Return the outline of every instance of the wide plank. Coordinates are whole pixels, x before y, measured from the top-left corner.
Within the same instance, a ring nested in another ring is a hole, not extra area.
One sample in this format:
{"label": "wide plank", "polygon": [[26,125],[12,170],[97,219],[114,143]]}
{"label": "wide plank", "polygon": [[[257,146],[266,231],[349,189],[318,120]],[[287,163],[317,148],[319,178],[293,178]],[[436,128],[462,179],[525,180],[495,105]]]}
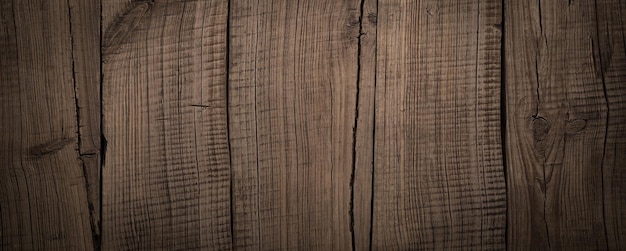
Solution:
{"label": "wide plank", "polygon": [[101,88],[100,27],[100,0],[69,0],[69,6],[70,10],[72,53],[75,88],[75,97],[77,110],[78,130],[78,146],[80,158],[87,184],[88,200],[92,232],[94,240],[94,247],[99,248],[100,244],[100,178],[104,146],[106,142],[102,140],[101,129],[101,97],[100,92]]}
{"label": "wide plank", "polygon": [[372,248],[376,250],[405,250],[409,249],[432,250],[501,250],[505,248],[506,195],[501,143],[500,117],[501,23],[501,1],[452,1],[422,0],[418,1],[380,0],[378,4],[376,71],[374,186]]}
{"label": "wide plank", "polygon": [[[79,108],[83,101],[81,95],[90,95],[89,90],[80,90],[87,85],[78,70],[88,66],[99,65],[99,61],[77,59],[85,51],[98,51],[98,47],[80,40],[90,35],[76,36],[77,26],[93,24],[94,19],[76,18],[72,1],[60,1],[23,0],[0,2],[0,108],[0,250],[94,250],[90,217],[87,177],[91,171],[85,169],[81,162],[82,142],[81,132],[89,129],[90,123],[79,121]],[[83,3],[86,8],[92,7],[93,1]]]}
{"label": "wide plank", "polygon": [[360,5],[358,1],[338,0],[303,0],[299,1],[273,0],[269,1],[232,1],[230,22],[229,107],[233,173],[233,212],[234,248],[243,250],[272,249],[315,250],[351,250],[350,214],[352,163],[357,90]]}
{"label": "wide plank", "polygon": [[[616,111],[615,117],[608,117],[607,97],[611,97],[614,106],[624,105],[616,95],[621,92],[618,82],[624,69],[623,45],[615,46],[616,51],[610,52],[609,40],[600,42],[599,37],[606,39],[607,34],[600,29],[598,20],[608,18],[600,16],[596,7],[619,1],[539,1],[508,1],[505,6],[506,75],[507,153],[507,173],[509,213],[508,226],[508,247],[512,250],[607,250],[607,233],[603,200],[603,188],[612,184],[603,182],[603,175],[620,173],[614,165],[619,163],[614,158],[619,157],[606,150],[607,130],[607,121],[624,120],[624,111]],[[612,124],[610,141],[620,140],[616,129],[624,125]],[[610,193],[606,199],[618,208],[623,202],[615,203],[613,199],[620,194]],[[615,62],[610,71],[605,73],[609,68],[608,62]],[[620,181],[618,176],[606,181]],[[607,55],[617,55],[611,60]],[[607,73],[611,76],[605,80]]]}
{"label": "wide plank", "polygon": [[353,244],[354,250],[370,250],[372,228],[373,178],[374,157],[375,111],[376,67],[377,23],[377,0],[362,0],[361,7],[358,61],[359,75],[359,81],[357,87],[357,114],[353,142],[354,146],[352,188],[351,203],[351,222],[353,237]]}
{"label": "wide plank", "polygon": [[602,164],[602,170],[604,224],[608,246],[608,250],[626,250],[626,110],[626,8],[626,2],[618,0],[598,0],[596,9],[598,42],[597,49],[599,55],[596,59],[596,72],[600,71],[604,84],[603,89],[607,104],[606,131],[603,146],[604,150]]}
{"label": "wide plank", "polygon": [[103,167],[102,244],[104,250],[207,249],[231,249],[230,187],[230,167],[227,119],[227,35],[228,1],[165,1],[103,1],[103,13],[120,10],[112,16],[103,16],[103,132],[107,142],[107,152]]}

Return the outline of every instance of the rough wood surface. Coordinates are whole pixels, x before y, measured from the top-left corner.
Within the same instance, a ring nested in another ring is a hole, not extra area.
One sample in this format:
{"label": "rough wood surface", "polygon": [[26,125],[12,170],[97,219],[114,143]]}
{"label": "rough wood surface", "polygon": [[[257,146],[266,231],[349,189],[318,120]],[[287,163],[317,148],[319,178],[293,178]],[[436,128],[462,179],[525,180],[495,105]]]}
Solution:
{"label": "rough wood surface", "polygon": [[100,0],[69,0],[69,4],[71,28],[72,55],[75,89],[76,113],[78,124],[78,146],[81,163],[87,184],[88,201],[94,246],[99,248],[100,242],[100,191],[102,154],[103,144],[101,130],[101,105],[100,84],[101,80],[100,35]]}
{"label": "rough wood surface", "polygon": [[501,1],[470,1],[460,2],[438,1],[398,1],[380,0],[378,5],[375,150],[374,177],[373,248],[377,250],[416,248],[428,250],[478,249],[504,249],[506,202],[505,182],[500,139],[500,89]]}
{"label": "rough wood surface", "polygon": [[[77,56],[84,55],[80,48],[87,50],[93,49],[90,44],[75,39],[88,37],[88,33],[74,37],[75,26],[86,25],[85,19],[73,19],[72,3],[68,1],[46,1],[29,0],[25,1],[0,1],[0,170],[0,250],[88,250],[93,248],[86,178],[80,159],[82,151],[78,117],[79,113],[77,104],[84,104],[78,98],[79,94],[90,95],[89,90],[77,90],[87,84],[75,67]],[[95,62],[84,59],[84,66],[89,69]]]}
{"label": "rough wood surface", "polygon": [[[539,1],[506,3],[506,77],[507,99],[507,158],[509,217],[509,247],[518,250],[526,250],[530,247],[537,250],[607,250],[609,244],[615,248],[620,242],[616,234],[622,231],[619,227],[611,229],[611,242],[607,234],[608,226],[620,226],[612,222],[623,222],[624,195],[619,192],[624,186],[622,174],[624,153],[618,151],[625,135],[618,128],[623,127],[624,115],[622,95],[624,67],[624,51],[621,21],[605,13],[609,8],[619,10],[619,1]],[[621,23],[618,28],[606,21]],[[622,214],[615,214],[614,210],[622,208]],[[611,134],[610,139],[607,134],[607,128]],[[622,181],[619,186],[613,183]]]}
{"label": "rough wood surface", "polygon": [[626,2],[621,0],[470,0],[466,1],[410,0],[283,0],[244,1],[218,0],[0,0],[0,250],[406,250],[626,250],[626,45]]}
{"label": "rough wood surface", "polygon": [[355,121],[358,66],[357,67],[360,12],[359,1],[282,1],[234,1],[231,8],[229,96],[233,173],[233,199],[234,247],[245,249],[264,249],[351,250],[350,205],[353,146],[353,131]]}
{"label": "rough wood surface", "polygon": [[230,168],[227,121],[226,78],[228,1],[173,1],[136,1],[128,3],[115,17],[103,22],[107,24],[103,33],[103,128],[107,143],[107,154],[103,168],[103,218],[103,250],[204,249],[226,249],[231,247],[230,202]]}
{"label": "rough wood surface", "polygon": [[598,38],[596,65],[595,71],[600,73],[603,78],[603,90],[607,105],[606,124],[606,132],[603,145],[603,158],[601,166],[603,193],[603,218],[608,250],[626,250],[626,244],[626,39],[625,35],[626,29],[626,2],[617,0],[599,0],[596,4],[597,32]]}
{"label": "rough wood surface", "polygon": [[362,0],[361,7],[359,53],[358,65],[359,71],[358,92],[358,103],[354,139],[354,160],[352,184],[351,206],[352,236],[354,250],[370,250],[371,245],[372,221],[374,151],[375,107],[376,69],[377,13],[377,0]]}

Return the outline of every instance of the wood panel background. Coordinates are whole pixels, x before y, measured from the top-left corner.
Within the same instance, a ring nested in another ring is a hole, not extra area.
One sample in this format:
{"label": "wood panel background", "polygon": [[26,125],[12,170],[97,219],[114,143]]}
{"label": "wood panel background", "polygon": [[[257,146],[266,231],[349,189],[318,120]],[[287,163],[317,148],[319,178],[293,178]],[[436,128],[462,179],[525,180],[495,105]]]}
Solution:
{"label": "wood panel background", "polygon": [[275,0],[243,1],[221,0],[90,0],[84,1],[0,0],[0,249],[5,250],[569,250],[626,250],[626,179],[626,2],[617,0],[449,1],[423,0]]}

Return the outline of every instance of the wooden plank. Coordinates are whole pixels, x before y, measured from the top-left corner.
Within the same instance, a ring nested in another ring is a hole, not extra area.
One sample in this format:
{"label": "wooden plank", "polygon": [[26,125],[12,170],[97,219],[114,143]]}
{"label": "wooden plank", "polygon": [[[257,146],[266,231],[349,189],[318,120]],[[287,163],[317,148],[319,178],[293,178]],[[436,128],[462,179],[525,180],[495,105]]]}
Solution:
{"label": "wooden plank", "polygon": [[361,7],[359,53],[358,65],[359,67],[358,104],[354,143],[354,161],[352,197],[352,225],[354,250],[370,250],[372,225],[373,181],[374,151],[374,145],[376,68],[377,14],[377,0],[363,0]]}
{"label": "wooden plank", "polygon": [[[228,142],[226,81],[228,1],[134,1],[129,3],[114,17],[106,17],[103,41],[103,132],[108,142],[106,159],[103,168],[103,215],[102,219],[103,237],[102,245],[104,250],[115,249],[229,249],[231,245],[230,202],[230,167]],[[103,10],[110,10],[119,3],[106,1],[115,6],[103,6]]]}
{"label": "wooden plank", "polygon": [[100,33],[100,0],[69,0],[70,13],[72,52],[76,104],[78,125],[78,149],[87,185],[87,191],[92,233],[94,240],[94,247],[100,247],[100,175],[102,160],[101,119],[101,99],[100,92],[101,84]]}
{"label": "wooden plank", "polygon": [[[70,1],[46,1],[28,0],[24,1],[1,1],[0,6],[0,56],[0,111],[0,234],[0,250],[89,250],[94,248],[92,238],[86,181],[80,161],[80,138],[78,116],[78,86],[85,85],[76,70],[76,56],[83,54],[78,49],[93,50],[92,45],[75,40],[73,27],[80,26],[85,19],[73,19]],[[93,61],[80,63],[93,65]],[[73,46],[79,44],[81,48]]]}
{"label": "wooden plank", "polygon": [[626,29],[626,2],[617,0],[601,0],[596,2],[596,10],[598,42],[594,52],[598,55],[595,59],[595,67],[596,75],[600,74],[603,78],[603,90],[607,105],[605,140],[603,144],[604,151],[601,167],[602,172],[604,225],[609,250],[626,250],[626,139],[626,84],[626,39],[625,35]]}
{"label": "wooden plank", "polygon": [[[604,71],[609,66],[602,63],[608,53],[607,40],[599,44],[598,15],[595,1],[514,1],[506,4],[506,29],[507,148],[508,200],[509,204],[508,247],[514,250],[607,250],[607,236],[603,208],[603,171],[617,171],[613,166],[602,166],[611,161],[605,151],[605,142],[607,130],[607,89],[612,97],[623,93],[616,81],[623,70],[623,62],[614,65],[612,69],[611,90],[603,85]],[[623,101],[612,98],[613,105],[619,106]],[[617,112],[615,120],[623,119],[623,112]],[[620,140],[617,134],[613,133],[610,140]],[[614,123],[611,128],[614,132],[619,126]]]}
{"label": "wooden plank", "polygon": [[350,205],[353,146],[353,129],[355,121],[358,67],[357,62],[360,8],[358,1],[314,0],[292,1],[277,0],[257,2],[234,1],[231,10],[229,96],[233,176],[234,246],[238,249],[282,249],[351,250]]}
{"label": "wooden plank", "polygon": [[493,0],[453,2],[432,0],[410,1],[390,1],[380,0],[378,6],[374,186],[373,239],[372,247],[376,250],[418,249],[431,250],[477,249],[505,249],[506,194],[500,136],[500,94],[501,2]]}

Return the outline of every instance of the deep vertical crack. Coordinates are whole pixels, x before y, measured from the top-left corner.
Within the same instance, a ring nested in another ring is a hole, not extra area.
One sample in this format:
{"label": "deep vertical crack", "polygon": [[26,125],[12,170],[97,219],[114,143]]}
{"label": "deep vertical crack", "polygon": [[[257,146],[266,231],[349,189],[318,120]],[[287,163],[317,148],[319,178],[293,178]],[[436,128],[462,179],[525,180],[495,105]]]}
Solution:
{"label": "deep vertical crack", "polygon": [[[535,61],[535,68],[536,88],[536,108],[535,113],[533,116],[533,118],[537,119],[539,115],[540,97],[540,85],[539,68],[538,63],[539,65],[539,53],[537,50],[537,54]],[[536,49],[539,50],[539,47]]]}
{"label": "deep vertical crack", "polygon": [[536,53],[535,64],[536,89],[536,109],[535,113],[533,117],[537,118],[539,113],[540,95],[540,80],[539,71],[540,49],[540,41],[543,37],[543,24],[542,15],[541,0],[537,0],[539,21],[540,35],[537,41]]}
{"label": "deep vertical crack", "polygon": [[[508,194],[507,151],[507,106],[506,71],[506,21],[506,8],[505,3],[506,1],[502,0],[501,7],[501,46],[500,50],[501,77],[500,104],[500,129],[501,145],[505,191],[508,199]],[[506,202],[505,213],[505,227],[504,232],[505,250],[508,250],[508,244],[509,238],[508,234],[509,220],[509,203],[507,198]]]}
{"label": "deep vertical crack", "polygon": [[103,67],[103,31],[102,0],[100,1],[99,12],[100,17],[99,20],[99,58],[100,62],[99,67],[99,97],[100,103],[99,112],[100,117],[99,121],[100,125],[100,160],[98,174],[99,182],[99,197],[98,195],[99,203],[99,216],[98,229],[100,229],[100,234],[97,245],[98,246],[93,248],[97,251],[102,250],[102,242],[104,231],[102,227],[103,217],[103,169],[105,162],[106,153],[107,147],[107,141],[104,134],[104,117],[103,100],[104,96],[103,91],[104,76]]}
{"label": "deep vertical crack", "polygon": [[[536,87],[536,103],[535,114],[532,116],[533,120],[538,119],[544,119],[539,116],[540,109],[540,105],[541,101],[540,94],[540,76],[539,67],[541,44],[541,40],[544,39],[544,34],[542,13],[541,0],[537,0],[539,22],[539,26],[540,32],[536,47],[535,69]],[[550,234],[547,218],[547,214],[546,210],[547,206],[547,187],[546,164],[546,158],[544,155],[542,166],[543,178],[541,188],[543,195],[543,219],[545,227],[546,234],[546,238],[548,249],[551,249]]]}
{"label": "deep vertical crack", "polygon": [[356,149],[357,131],[359,110],[360,90],[361,68],[362,37],[363,33],[363,20],[364,6],[365,0],[360,0],[359,15],[358,21],[359,21],[358,39],[357,56],[357,68],[356,91],[356,96],[354,114],[354,120],[352,136],[353,136],[352,140],[352,166],[350,182],[350,207],[349,212],[350,224],[351,240],[352,250],[355,251],[355,242],[354,219],[354,188],[356,165]]}
{"label": "deep vertical crack", "polygon": [[[605,131],[603,145],[603,149],[601,165],[600,171],[601,173],[601,187],[602,211],[603,227],[606,245],[606,249],[609,250],[609,245],[606,215],[605,184],[604,177],[605,171],[606,153],[607,143],[607,139],[609,131],[610,105],[606,84],[605,71],[603,63],[602,52],[600,45],[600,33],[599,24],[598,9],[597,0],[594,1],[596,28],[596,37],[598,45],[598,53],[600,68],[600,74],[602,83],[602,87],[606,105],[606,110]],[[594,55],[594,50],[591,54]],[[595,67],[595,61],[593,66]]]}
{"label": "deep vertical crack", "polygon": [[94,250],[100,250],[100,235],[98,234],[97,227],[95,224],[94,216],[95,210],[94,205],[90,198],[90,181],[86,165],[83,159],[83,156],[88,155],[94,155],[92,154],[83,154],[81,149],[82,145],[80,110],[78,92],[79,92],[76,77],[76,72],[74,35],[74,31],[72,25],[73,21],[70,0],[67,0],[68,14],[68,22],[70,45],[72,78],[75,110],[76,116],[76,131],[77,141],[76,150],[78,154],[78,159],[82,168],[82,171],[85,184],[86,199],[89,213],[89,217],[92,239],[92,243]]}
{"label": "deep vertical crack", "polygon": [[375,165],[375,158],[376,122],[376,101],[377,79],[377,53],[378,25],[378,15],[379,11],[378,4],[378,0],[376,0],[376,14],[374,52],[374,79],[373,104],[372,135],[372,143],[371,154],[372,158],[371,163],[371,182],[370,187],[371,191],[370,204],[370,214],[369,245],[369,251],[373,249],[372,245],[373,243],[373,235],[374,213],[374,205]]}
{"label": "deep vertical crack", "polygon": [[[77,151],[79,155],[79,159],[82,163],[81,143],[80,120],[80,110],[78,98],[78,91],[76,78],[75,61],[74,46],[74,42],[72,24],[72,20],[70,0],[67,0],[68,11],[69,23],[69,37],[70,41],[71,63],[72,79],[74,95],[74,101],[76,117],[76,122],[77,130],[76,128],[77,142],[77,147],[76,151]],[[85,177],[86,179],[86,173],[84,169],[83,171]]]}
{"label": "deep vertical crack", "polygon": [[234,225],[234,216],[233,193],[233,186],[232,153],[231,144],[230,121],[230,100],[229,96],[230,94],[229,90],[230,76],[230,33],[231,25],[230,27],[231,11],[231,1],[229,0],[227,3],[226,28],[226,51],[225,55],[226,65],[226,77],[225,90],[226,112],[227,142],[229,158],[229,176],[230,180],[229,183],[230,217],[231,245],[231,249],[235,250]]}

